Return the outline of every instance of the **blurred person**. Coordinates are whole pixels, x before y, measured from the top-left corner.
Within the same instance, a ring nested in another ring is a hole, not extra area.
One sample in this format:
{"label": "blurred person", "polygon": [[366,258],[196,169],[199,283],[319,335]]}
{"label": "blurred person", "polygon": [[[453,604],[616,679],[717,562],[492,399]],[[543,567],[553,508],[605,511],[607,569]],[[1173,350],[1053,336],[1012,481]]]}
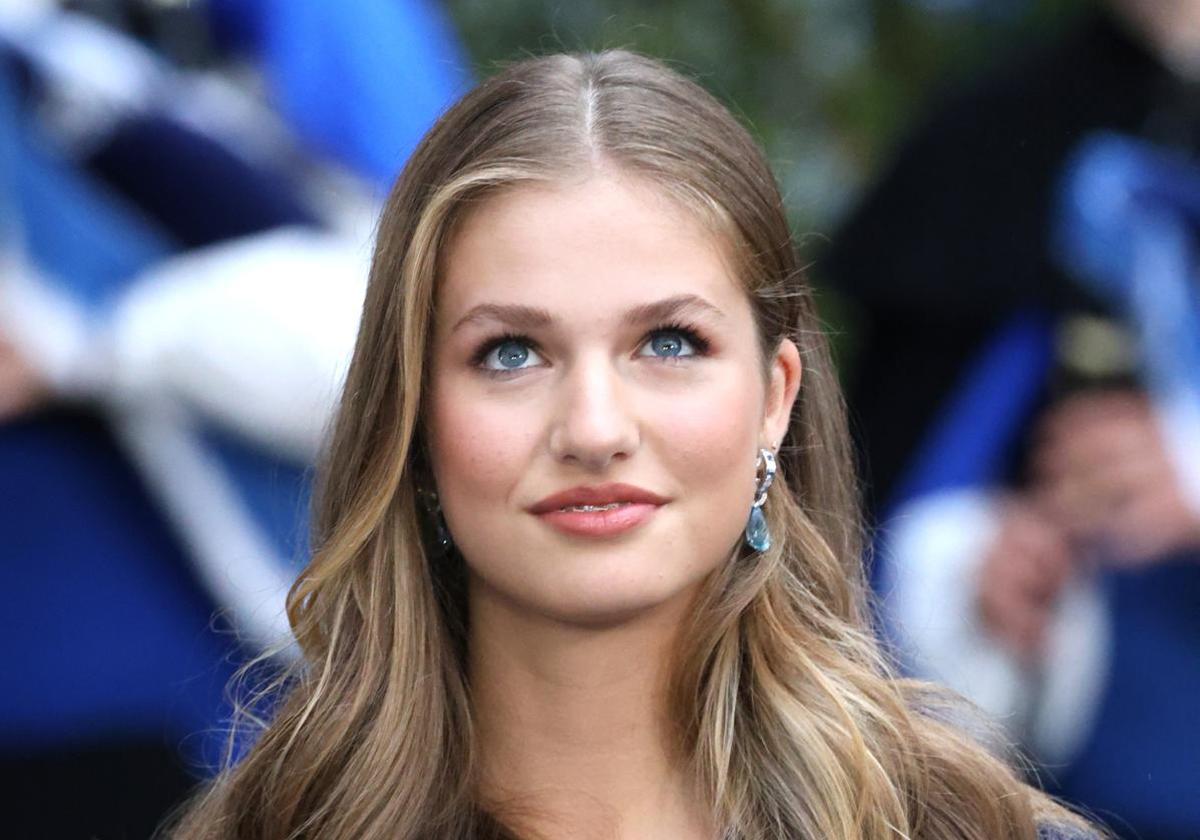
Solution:
{"label": "blurred person", "polygon": [[[434,32],[408,17],[409,3],[389,3],[364,22],[362,4],[288,3],[261,19],[262,32],[289,34],[271,43],[272,84],[288,89],[293,114],[311,93],[303,132],[215,71],[181,70],[125,33],[50,2],[0,2],[0,509],[4,562],[0,582],[10,603],[2,647],[10,675],[0,702],[0,775],[9,834],[40,837],[147,836],[170,804],[217,764],[222,720],[229,712],[223,690],[238,663],[267,649],[288,660],[284,595],[306,550],[307,481],[358,327],[373,206],[371,178],[391,175],[344,173],[372,149],[386,149],[394,168],[411,145],[405,134],[424,129],[464,71],[448,50],[430,67],[449,34],[435,25],[436,10],[417,3]],[[316,146],[323,118],[356,125],[378,108],[391,109],[365,142]],[[291,76],[302,68],[360,91],[357,98]],[[330,35],[307,50],[295,19]],[[385,57],[398,38],[418,39],[421,47]],[[373,51],[355,48],[355,36],[378,45]]]}
{"label": "blurred person", "polygon": [[527,59],[492,77],[451,108],[417,147],[384,210],[358,339],[318,495],[315,555],[289,596],[289,614],[304,660],[256,699],[276,709],[251,750],[201,795],[170,833],[179,838],[671,837],[978,838],[1093,837],[1091,828],[1031,789],[957,726],[935,691],[892,678],[869,631],[848,436],[829,352],[794,250],[778,187],[752,137],[713,96],[656,61],[621,51]]}
{"label": "blurred person", "polygon": [[[0,284],[0,475],[5,561],[0,579],[9,602],[3,648],[9,678],[0,701],[0,770],[10,828],[19,836],[147,835],[160,816],[216,758],[211,730],[226,713],[222,690],[238,660],[280,642],[279,623],[301,521],[296,504],[356,328],[364,268],[360,249],[312,230],[281,228],[174,256],[143,238],[128,217],[103,211],[103,195],[47,154],[6,107],[6,177],[5,214],[4,272]],[[71,790],[71,807],[46,811],[62,785]]]}
{"label": "blurred person", "polygon": [[829,279],[860,308],[863,338],[848,393],[879,528],[875,579],[903,654],[914,672],[943,680],[991,710],[1041,763],[1047,786],[1104,816],[1119,830],[1144,838],[1185,838],[1200,835],[1200,730],[1194,714],[1200,700],[1200,503],[1195,472],[1200,428],[1173,425],[1145,386],[1146,343],[1163,337],[1133,337],[1128,315],[1057,260],[1054,243],[1060,188],[1073,154],[1092,133],[1115,130],[1193,159],[1200,148],[1200,3],[1111,0],[1047,47],[951,100],[917,130],[839,233],[825,266]]}

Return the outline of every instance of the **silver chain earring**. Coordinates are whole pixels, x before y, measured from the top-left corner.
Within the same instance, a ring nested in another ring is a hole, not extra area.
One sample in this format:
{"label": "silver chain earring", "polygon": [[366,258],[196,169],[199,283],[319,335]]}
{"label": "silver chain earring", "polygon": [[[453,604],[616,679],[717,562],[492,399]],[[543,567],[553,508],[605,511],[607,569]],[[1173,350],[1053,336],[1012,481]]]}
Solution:
{"label": "silver chain earring", "polygon": [[421,486],[418,490],[418,495],[433,525],[434,535],[432,548],[435,556],[443,557],[449,554],[453,547],[453,542],[446,522],[441,510],[437,492]]}
{"label": "silver chain earring", "polygon": [[761,448],[756,463],[756,493],[745,530],[745,542],[757,552],[765,552],[770,548],[771,538],[765,516],[762,509],[767,497],[767,492],[774,479],[777,468],[774,452],[766,448]]}

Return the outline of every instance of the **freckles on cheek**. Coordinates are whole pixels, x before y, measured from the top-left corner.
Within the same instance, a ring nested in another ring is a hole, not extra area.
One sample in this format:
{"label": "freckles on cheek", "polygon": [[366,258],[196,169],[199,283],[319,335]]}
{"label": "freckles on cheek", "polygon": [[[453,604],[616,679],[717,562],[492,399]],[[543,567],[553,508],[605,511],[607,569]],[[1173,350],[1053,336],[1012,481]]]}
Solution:
{"label": "freckles on cheek", "polygon": [[437,420],[441,472],[444,480],[453,483],[458,493],[492,496],[517,482],[527,461],[527,453],[533,445],[531,437],[535,430],[510,407],[490,405],[483,401],[467,397],[463,389],[449,394],[438,403]]}

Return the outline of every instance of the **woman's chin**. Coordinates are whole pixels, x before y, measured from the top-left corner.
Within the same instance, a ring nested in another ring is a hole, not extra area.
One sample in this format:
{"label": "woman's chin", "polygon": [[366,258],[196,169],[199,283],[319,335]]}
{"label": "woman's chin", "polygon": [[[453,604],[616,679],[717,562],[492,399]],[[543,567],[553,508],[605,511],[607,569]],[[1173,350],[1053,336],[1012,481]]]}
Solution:
{"label": "woman's chin", "polygon": [[613,579],[593,580],[587,575],[578,580],[559,578],[544,587],[523,586],[519,589],[498,586],[476,578],[471,598],[498,599],[528,616],[537,615],[550,622],[590,629],[605,629],[684,609],[699,587],[701,580],[682,576],[677,580],[666,580],[661,577],[634,577],[619,581]]}

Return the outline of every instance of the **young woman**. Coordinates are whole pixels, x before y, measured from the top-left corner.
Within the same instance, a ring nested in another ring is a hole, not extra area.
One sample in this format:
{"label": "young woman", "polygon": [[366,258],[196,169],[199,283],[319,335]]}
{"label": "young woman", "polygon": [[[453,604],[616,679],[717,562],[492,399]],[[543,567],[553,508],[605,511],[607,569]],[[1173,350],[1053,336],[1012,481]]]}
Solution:
{"label": "young woman", "polygon": [[319,494],[315,554],[290,595],[290,620],[306,657],[254,748],[195,801],[174,833],[179,838],[739,838],[1034,838],[1054,825],[1084,833],[1088,827],[1031,789],[954,726],[955,714],[933,691],[892,677],[868,626],[854,483],[841,397],[772,175],[750,135],[704,90],[650,59],[621,51],[526,60],[484,83],[448,112],[415,151],[383,213],[362,324]]}

